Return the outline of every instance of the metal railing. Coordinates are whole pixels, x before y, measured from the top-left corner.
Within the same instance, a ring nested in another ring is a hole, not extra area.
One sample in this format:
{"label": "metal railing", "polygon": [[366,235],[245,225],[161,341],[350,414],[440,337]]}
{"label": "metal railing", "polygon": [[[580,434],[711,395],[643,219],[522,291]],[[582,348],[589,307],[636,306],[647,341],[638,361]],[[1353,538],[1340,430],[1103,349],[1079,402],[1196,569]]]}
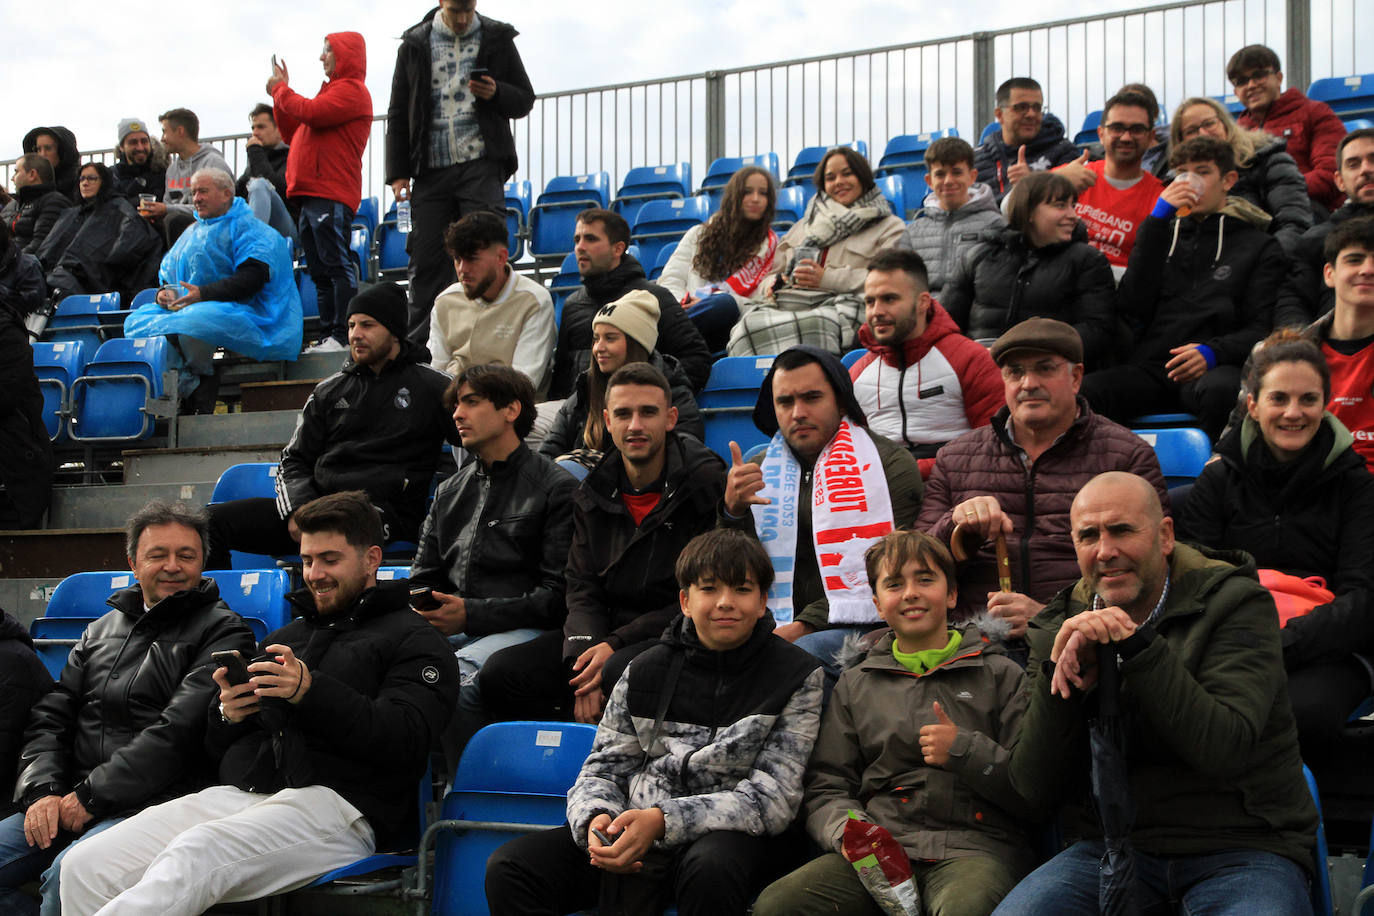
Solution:
{"label": "metal railing", "polygon": [[[1374,71],[1374,43],[1356,41],[1357,34],[1374,35],[1374,4],[1366,0],[1186,0],[1149,7],[913,43],[652,80],[547,93],[538,98],[530,115],[513,123],[520,160],[519,178],[531,180],[536,195],[552,176],[607,170],[615,187],[629,167],[689,160],[698,183],[712,158],[776,151],[784,171],[803,147],[864,139],[876,164],[889,137],[954,127],[973,144],[991,119],[996,85],[1012,75],[1031,75],[1043,83],[1048,108],[1061,119],[1070,138],[1089,114],[1126,81],[1142,81],[1154,87],[1166,115],[1183,97],[1229,93],[1224,64],[1234,50],[1248,43],[1266,43],[1281,55],[1288,84],[1305,88],[1312,78]],[[378,118],[364,156],[364,190],[389,206],[380,159],[384,118]],[[242,134],[205,139],[219,147],[237,174],[246,162]],[[85,153],[111,162],[112,149]],[[2,164],[7,183],[10,163]]]}

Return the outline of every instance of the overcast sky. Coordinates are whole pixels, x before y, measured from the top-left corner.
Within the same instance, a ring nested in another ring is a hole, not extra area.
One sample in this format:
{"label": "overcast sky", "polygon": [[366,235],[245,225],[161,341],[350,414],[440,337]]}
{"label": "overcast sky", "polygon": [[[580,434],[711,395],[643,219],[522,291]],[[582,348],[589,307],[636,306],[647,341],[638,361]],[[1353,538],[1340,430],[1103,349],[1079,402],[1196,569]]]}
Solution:
{"label": "overcast sky", "polygon": [[[327,4],[245,0],[215,6],[170,4],[165,0],[121,0],[113,4],[60,7],[13,1],[4,4],[7,39],[0,70],[6,90],[3,107],[9,127],[0,138],[0,160],[17,156],[22,135],[33,125],[65,124],[74,131],[83,150],[114,146],[116,122],[130,116],[151,119],[170,107],[189,107],[200,115],[203,137],[247,131],[247,111],[261,99],[273,52],[289,63],[293,88],[314,96],[322,78],[318,56],[325,33],[345,30],[362,32],[368,47],[368,84],[377,114],[385,112],[399,34],[433,8],[426,2],[408,4],[337,0]],[[517,43],[537,93],[668,76],[929,39],[1081,15],[1084,4],[1070,0],[1040,0],[1033,4],[994,0],[915,4],[907,0],[793,0],[765,4],[754,0],[700,0],[678,3],[613,0],[573,3],[562,0],[479,0],[479,12],[514,23],[521,33]],[[1133,0],[1102,0],[1093,12],[1139,7]]]}

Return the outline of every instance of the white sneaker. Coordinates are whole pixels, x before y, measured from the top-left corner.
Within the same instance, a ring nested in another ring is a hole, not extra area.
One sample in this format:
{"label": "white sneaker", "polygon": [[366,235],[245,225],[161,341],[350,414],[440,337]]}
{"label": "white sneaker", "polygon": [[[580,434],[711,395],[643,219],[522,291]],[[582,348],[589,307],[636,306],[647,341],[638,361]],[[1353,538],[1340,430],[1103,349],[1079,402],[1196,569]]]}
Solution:
{"label": "white sneaker", "polygon": [[323,340],[308,348],[304,352],[307,354],[326,354],[346,351],[347,347],[332,337],[328,337]]}

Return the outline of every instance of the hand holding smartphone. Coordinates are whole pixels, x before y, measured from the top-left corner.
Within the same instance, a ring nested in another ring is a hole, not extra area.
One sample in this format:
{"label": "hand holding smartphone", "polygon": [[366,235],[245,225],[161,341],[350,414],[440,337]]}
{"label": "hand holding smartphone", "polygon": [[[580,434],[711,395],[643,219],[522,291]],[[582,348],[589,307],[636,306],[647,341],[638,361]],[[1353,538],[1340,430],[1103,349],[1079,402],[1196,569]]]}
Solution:
{"label": "hand holding smartphone", "polygon": [[608,835],[598,828],[594,827],[590,829],[592,833],[601,844],[606,847],[610,847],[614,845],[614,842]]}
{"label": "hand holding smartphone", "polygon": [[232,686],[237,686],[248,683],[251,677],[247,664],[237,650],[212,652],[211,659],[216,665],[227,669],[227,679]]}

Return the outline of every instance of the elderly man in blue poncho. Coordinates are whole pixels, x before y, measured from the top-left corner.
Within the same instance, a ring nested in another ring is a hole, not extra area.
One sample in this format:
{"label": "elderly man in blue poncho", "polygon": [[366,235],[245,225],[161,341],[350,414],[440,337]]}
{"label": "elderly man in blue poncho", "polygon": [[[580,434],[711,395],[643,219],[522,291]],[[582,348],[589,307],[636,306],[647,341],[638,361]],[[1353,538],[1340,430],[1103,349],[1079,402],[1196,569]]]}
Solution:
{"label": "elderly man in blue poncho", "polygon": [[212,356],[218,345],[258,360],[294,360],[300,351],[302,332],[302,306],[293,280],[288,241],[258,219],[243,200],[235,197],[233,176],[219,168],[205,168],[193,175],[191,193],[196,220],[161,261],[157,301],[138,308],[125,320],[125,337],[169,335],[179,358],[179,391],[185,410],[198,413],[213,412],[216,386]]}

